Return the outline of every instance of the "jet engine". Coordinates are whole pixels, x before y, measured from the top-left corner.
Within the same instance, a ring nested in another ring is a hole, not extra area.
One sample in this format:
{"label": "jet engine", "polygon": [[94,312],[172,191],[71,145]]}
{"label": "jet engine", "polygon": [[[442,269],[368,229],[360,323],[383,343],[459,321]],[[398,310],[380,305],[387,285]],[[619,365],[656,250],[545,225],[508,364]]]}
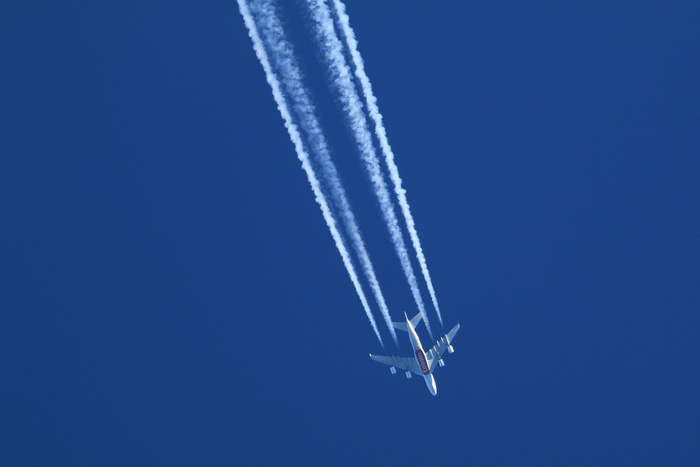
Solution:
{"label": "jet engine", "polygon": [[406,371],[406,378],[409,379],[413,376],[412,375],[410,371]]}
{"label": "jet engine", "polygon": [[449,353],[454,353],[454,349],[452,345],[449,345],[447,349]]}
{"label": "jet engine", "polygon": [[443,359],[439,359],[438,364],[439,362],[440,367],[444,367],[445,365],[445,364]]}
{"label": "jet engine", "polygon": [[396,368],[392,366],[391,365],[390,370],[391,374],[396,374]]}

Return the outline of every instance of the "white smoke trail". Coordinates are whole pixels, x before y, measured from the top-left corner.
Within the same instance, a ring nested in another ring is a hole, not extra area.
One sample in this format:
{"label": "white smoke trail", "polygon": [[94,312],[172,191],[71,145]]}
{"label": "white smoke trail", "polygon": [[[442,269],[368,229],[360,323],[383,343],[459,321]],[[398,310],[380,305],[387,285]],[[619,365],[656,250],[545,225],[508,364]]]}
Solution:
{"label": "white smoke trail", "polygon": [[355,139],[360,149],[361,156],[375,191],[384,218],[397,254],[412,292],[415,301],[429,331],[432,337],[432,332],[408,253],[394,209],[390,194],[383,177],[379,161],[372,140],[372,135],[368,127],[362,103],[355,87],[350,68],[343,53],[343,46],[336,33],[330,10],[323,0],[307,0],[314,21],[316,33],[332,72],[332,81],[338,93],[349,121]]}
{"label": "white smoke trail", "polygon": [[348,252],[326,199],[321,189],[320,183],[314,171],[297,127],[293,120],[279,82],[272,69],[269,58],[259,34],[254,20],[245,0],[238,0],[238,5],[253,44],[255,52],[263,67],[268,82],[272,89],[272,93],[301,163],[326,222],[348,273],[368,318],[380,343],[384,345],[382,339]]}
{"label": "white smoke trail", "polygon": [[379,141],[402,212],[405,219],[412,243],[434,306],[441,324],[442,319],[435,292],[422,248],[406,196],[406,190],[402,188],[402,181],[399,175],[397,166],[394,161],[394,154],[389,144],[382,118],[377,105],[377,100],[373,93],[370,81],[364,69],[364,62],[359,52],[356,38],[354,32],[349,23],[349,18],[346,12],[345,7],[341,0],[333,0],[337,20],[349,50],[355,69],[355,74],[361,85],[366,100],[369,113],[375,124],[375,132]]}
{"label": "white smoke trail", "polygon": [[[382,292],[353,214],[329,152],[325,139],[315,114],[315,109],[301,80],[301,73],[295,59],[293,49],[286,36],[273,6],[268,2],[255,2],[252,13],[258,17],[264,43],[271,52],[273,59],[301,126],[312,146],[312,152],[316,157],[332,197],[350,237],[363,269],[385,321],[389,324],[391,320]],[[388,328],[395,342],[398,341],[393,327]],[[270,68],[272,77],[277,78]]]}

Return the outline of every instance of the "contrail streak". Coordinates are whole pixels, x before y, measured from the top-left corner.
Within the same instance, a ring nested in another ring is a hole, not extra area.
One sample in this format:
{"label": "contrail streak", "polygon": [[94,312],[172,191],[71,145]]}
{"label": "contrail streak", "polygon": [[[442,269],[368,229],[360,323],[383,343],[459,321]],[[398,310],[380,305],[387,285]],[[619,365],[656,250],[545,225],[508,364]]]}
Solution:
{"label": "contrail streak", "polygon": [[384,345],[382,339],[348,252],[343,239],[339,231],[334,217],[331,212],[327,201],[321,189],[320,183],[311,164],[309,156],[304,146],[302,138],[296,125],[293,120],[279,82],[271,67],[270,61],[248,6],[244,0],[238,0],[238,5],[253,44],[256,55],[261,63],[279,110],[303,168],[324,218],[328,226],[344,264],[368,318],[380,343]]}
{"label": "contrail streak", "polygon": [[389,144],[382,118],[377,105],[377,100],[373,93],[370,81],[364,69],[364,62],[359,52],[355,35],[349,23],[349,18],[346,12],[345,7],[341,0],[333,0],[337,20],[349,50],[355,69],[355,74],[361,85],[366,100],[369,113],[375,124],[375,132],[379,141],[402,212],[405,219],[412,243],[434,306],[441,324],[442,319],[435,292],[422,248],[406,196],[406,191],[402,187],[402,181],[399,175],[397,166],[394,161],[394,154]]}
{"label": "contrail streak", "polygon": [[[263,41],[271,52],[273,59],[301,126],[309,141],[326,183],[330,190],[334,203],[340,212],[340,216],[350,237],[367,279],[394,341],[397,342],[394,328],[390,326],[391,318],[363,240],[336,170],[335,166],[331,160],[329,150],[315,114],[315,109],[301,80],[301,74],[291,46],[282,28],[281,23],[273,6],[268,2],[254,3],[254,14],[258,16],[262,34],[262,41],[257,35],[261,48],[264,52]],[[253,18],[244,0],[239,0],[239,6],[245,19],[246,15],[255,26]],[[277,94],[284,100],[277,76],[269,65],[265,72],[277,82]],[[288,121],[293,124],[290,114],[287,110]],[[371,317],[371,321],[376,332],[376,325]],[[373,316],[366,307],[368,317]],[[301,142],[301,136],[295,131],[297,137]],[[289,129],[286,118],[285,123]]]}
{"label": "contrail streak", "polygon": [[420,292],[390,195],[383,176],[360,98],[355,88],[350,68],[343,53],[343,46],[336,33],[330,10],[323,0],[307,0],[315,24],[316,34],[322,46],[323,51],[331,69],[332,81],[338,93],[349,121],[352,132],[359,147],[361,156],[378,200],[385,221],[397,254],[416,303],[429,331],[432,337],[432,332]]}

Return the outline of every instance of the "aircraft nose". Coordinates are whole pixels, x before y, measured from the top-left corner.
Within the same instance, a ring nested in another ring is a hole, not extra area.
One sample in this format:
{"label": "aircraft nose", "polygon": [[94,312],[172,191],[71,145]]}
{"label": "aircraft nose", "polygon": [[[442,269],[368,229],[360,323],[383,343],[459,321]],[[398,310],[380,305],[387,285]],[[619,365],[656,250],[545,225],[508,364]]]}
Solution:
{"label": "aircraft nose", "polygon": [[432,374],[428,375],[430,376],[425,376],[425,378],[426,384],[431,394],[435,396],[437,395],[437,389],[435,380]]}

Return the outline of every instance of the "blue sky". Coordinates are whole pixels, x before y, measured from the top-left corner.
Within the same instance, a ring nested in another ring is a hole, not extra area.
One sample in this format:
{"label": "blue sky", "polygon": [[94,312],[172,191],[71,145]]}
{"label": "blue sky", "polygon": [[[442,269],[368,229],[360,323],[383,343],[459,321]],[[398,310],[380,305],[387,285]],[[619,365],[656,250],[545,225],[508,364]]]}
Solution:
{"label": "blue sky", "polygon": [[[382,113],[422,241],[446,326],[461,322],[454,353],[436,373],[439,395],[431,397],[422,381],[394,375],[366,355],[382,352],[345,272],[282,123],[235,2],[16,3],[0,6],[2,85],[0,181],[0,236],[1,465],[203,465],[316,463],[350,465],[449,463],[484,465],[695,465],[700,460],[698,388],[699,171],[699,7],[693,2],[567,2],[447,2],[429,7],[423,2],[347,2],[347,9]],[[289,1],[283,10],[394,318],[416,309],[358,158],[326,82],[299,2]]]}

